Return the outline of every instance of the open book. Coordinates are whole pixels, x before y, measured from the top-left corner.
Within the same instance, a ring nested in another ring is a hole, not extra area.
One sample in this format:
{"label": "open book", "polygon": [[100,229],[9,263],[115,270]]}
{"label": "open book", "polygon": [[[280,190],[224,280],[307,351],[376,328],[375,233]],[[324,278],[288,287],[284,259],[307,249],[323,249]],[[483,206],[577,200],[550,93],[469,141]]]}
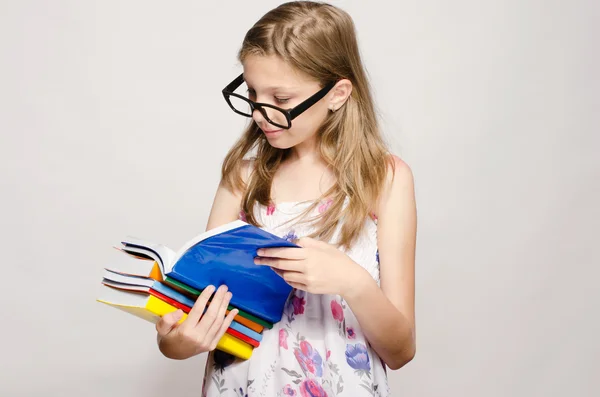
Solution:
{"label": "open book", "polygon": [[189,241],[176,251],[162,245],[129,236],[122,241],[122,250],[132,255],[149,258],[157,262],[163,280],[169,285],[169,280],[182,284],[201,291],[209,285],[215,286],[226,285],[232,294],[231,305],[268,322],[275,323],[281,320],[285,304],[292,289],[283,279],[268,267],[253,264],[259,248],[278,247],[299,247],[294,243],[240,220],[237,220],[200,234]]}

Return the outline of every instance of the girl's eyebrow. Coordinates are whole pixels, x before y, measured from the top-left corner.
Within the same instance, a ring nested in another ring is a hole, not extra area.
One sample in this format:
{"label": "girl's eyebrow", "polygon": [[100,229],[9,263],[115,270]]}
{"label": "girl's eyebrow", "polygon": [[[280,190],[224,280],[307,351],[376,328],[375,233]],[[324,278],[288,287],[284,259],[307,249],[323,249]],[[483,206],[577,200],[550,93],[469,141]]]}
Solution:
{"label": "girl's eyebrow", "polygon": [[[264,88],[265,91],[269,91],[286,90],[294,90],[297,88],[294,86],[268,86]],[[244,81],[249,88],[252,88],[252,85],[248,83],[248,82],[245,78]]]}

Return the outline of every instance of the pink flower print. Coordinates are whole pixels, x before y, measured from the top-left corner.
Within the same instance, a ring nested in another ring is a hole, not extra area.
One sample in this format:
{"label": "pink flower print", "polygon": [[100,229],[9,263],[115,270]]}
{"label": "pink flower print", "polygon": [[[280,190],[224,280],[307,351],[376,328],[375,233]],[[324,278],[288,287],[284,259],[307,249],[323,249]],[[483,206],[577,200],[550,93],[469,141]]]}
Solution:
{"label": "pink flower print", "polygon": [[375,221],[379,220],[378,219],[377,214],[376,216],[375,212],[371,212],[370,214],[372,219]]}
{"label": "pink flower print", "polygon": [[356,334],[353,328],[352,327],[348,327],[346,331],[347,335],[349,339],[354,339],[356,338]]}
{"label": "pink flower print", "polygon": [[326,360],[330,360],[329,359],[331,355],[331,351],[328,349],[326,352]]}
{"label": "pink flower print", "polygon": [[333,317],[338,321],[341,322],[344,320],[344,314],[343,310],[341,306],[336,300],[332,300],[331,303],[331,309]]}
{"label": "pink flower print", "polygon": [[300,384],[300,393],[302,397],[329,397],[325,391],[319,383],[312,379],[307,379]]}
{"label": "pink flower print", "polygon": [[247,219],[246,214],[242,209],[239,213],[239,219],[245,222],[247,222]]}
{"label": "pink flower print", "polygon": [[320,378],[323,374],[323,363],[322,359],[317,350],[313,348],[311,344],[305,340],[300,341],[300,348],[294,348],[294,354],[302,369],[305,374],[309,372]]}
{"label": "pink flower print", "polygon": [[283,389],[283,394],[286,396],[296,396],[297,394],[297,392],[296,391],[292,389],[291,385],[287,384]]}
{"label": "pink flower print", "polygon": [[279,346],[282,347],[287,350],[288,349],[287,338],[288,335],[287,330],[286,330],[282,328],[282,329],[279,330]]}
{"label": "pink flower print", "polygon": [[304,312],[304,306],[306,302],[304,298],[294,295],[292,299],[292,303],[294,311],[294,315],[303,314]]}
{"label": "pink flower print", "polygon": [[326,211],[332,205],[333,201],[333,199],[328,199],[318,207],[319,214],[320,213],[322,213]]}
{"label": "pink flower print", "polygon": [[269,204],[267,208],[266,215],[272,215],[275,211],[275,205],[271,203],[272,204]]}

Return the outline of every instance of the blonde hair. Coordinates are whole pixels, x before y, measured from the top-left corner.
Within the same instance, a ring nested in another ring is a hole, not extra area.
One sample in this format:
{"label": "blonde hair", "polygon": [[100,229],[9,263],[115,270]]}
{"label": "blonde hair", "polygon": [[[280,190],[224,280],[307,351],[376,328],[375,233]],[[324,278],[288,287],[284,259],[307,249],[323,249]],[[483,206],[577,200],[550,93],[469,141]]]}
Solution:
{"label": "blonde hair", "polygon": [[[336,183],[320,199],[330,198],[332,203],[329,209],[312,220],[319,220],[318,226],[311,237],[329,241],[338,225],[342,221],[340,237],[335,245],[349,247],[361,231],[367,217],[371,215],[386,179],[387,165],[393,163],[379,130],[372,98],[365,71],[362,64],[353,21],[346,12],[332,5],[308,1],[296,1],[282,4],[266,14],[247,32],[237,58],[242,62],[250,55],[276,55],[295,68],[325,85],[328,81],[350,80],[353,86],[351,94],[343,106],[334,113],[329,113],[317,132],[320,153],[323,159],[334,172]],[[241,207],[248,223],[260,226],[253,214],[255,204],[269,205],[272,180],[279,166],[288,156],[291,150],[274,148],[264,138],[257,125],[253,121],[225,157],[222,167],[222,179],[230,189],[244,192]],[[243,158],[254,148],[257,152],[246,184],[242,178]],[[305,214],[309,213],[319,204],[318,200],[306,210]],[[344,206],[346,196],[349,204]]]}

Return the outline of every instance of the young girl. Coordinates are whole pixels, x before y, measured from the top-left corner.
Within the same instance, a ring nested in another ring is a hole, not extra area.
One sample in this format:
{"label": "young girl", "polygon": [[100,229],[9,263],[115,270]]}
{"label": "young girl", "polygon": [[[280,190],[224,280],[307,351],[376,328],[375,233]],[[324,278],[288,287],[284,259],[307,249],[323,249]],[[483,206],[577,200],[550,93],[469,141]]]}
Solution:
{"label": "young girl", "polygon": [[[415,354],[414,271],[416,216],[412,174],[408,165],[388,152],[381,137],[351,18],[343,11],[331,5],[311,2],[292,2],[281,5],[263,16],[246,34],[239,56],[244,72],[222,91],[229,106],[237,113],[251,118],[249,127],[228,154],[222,167],[222,177],[208,221],[207,230],[239,218],[297,243],[302,248],[266,249],[256,259],[257,266],[269,266],[294,288],[280,322],[263,332],[263,340],[250,359],[242,362],[214,348],[238,311],[224,314],[231,295],[226,286],[219,286],[205,315],[200,316],[215,288],[207,288],[200,296],[187,319],[177,326],[181,311],[164,316],[157,325],[159,347],[165,356],[180,360],[209,350],[202,396],[389,396],[386,368],[397,369],[409,362]],[[236,93],[240,87],[248,91],[242,95]]]}

